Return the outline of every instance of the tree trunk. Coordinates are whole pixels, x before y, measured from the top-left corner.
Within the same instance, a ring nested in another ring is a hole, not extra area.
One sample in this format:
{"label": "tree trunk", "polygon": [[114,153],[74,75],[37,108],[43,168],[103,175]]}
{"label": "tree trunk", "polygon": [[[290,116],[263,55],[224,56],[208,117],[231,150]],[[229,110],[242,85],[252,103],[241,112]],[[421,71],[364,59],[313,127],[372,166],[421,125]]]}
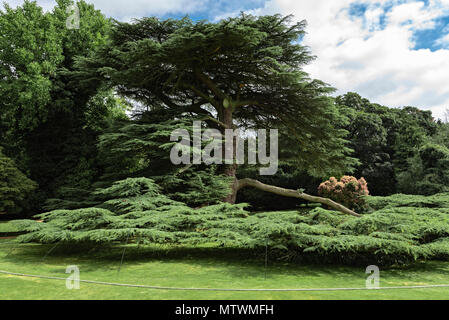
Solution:
{"label": "tree trunk", "polygon": [[227,167],[225,171],[225,175],[233,178],[233,180],[231,183],[231,190],[230,194],[222,201],[232,204],[235,204],[239,185],[239,181],[236,176],[237,166],[238,165],[233,165],[228,167]]}
{"label": "tree trunk", "polygon": [[237,180],[237,185],[236,192],[241,189],[247,187],[253,187],[258,189],[264,191],[287,197],[292,197],[302,199],[311,202],[324,204],[334,209],[343,213],[351,215],[356,217],[360,217],[362,216],[342,205],[335,202],[331,199],[308,195],[309,194],[302,193],[296,190],[286,189],[274,186],[264,184],[256,180],[250,179],[243,179],[241,180]]}
{"label": "tree trunk", "polygon": [[[236,176],[236,172],[238,167],[239,166],[235,163],[231,165],[225,165],[224,174],[229,177],[233,178],[231,185],[231,193],[222,201],[233,204],[237,201],[236,200],[239,182]],[[220,119],[225,126],[223,132],[223,136],[225,129],[233,129],[233,109],[229,106],[223,108],[222,119]],[[236,157],[236,141],[234,138],[233,143],[233,153],[232,155],[234,162]],[[222,151],[225,152],[225,147]]]}

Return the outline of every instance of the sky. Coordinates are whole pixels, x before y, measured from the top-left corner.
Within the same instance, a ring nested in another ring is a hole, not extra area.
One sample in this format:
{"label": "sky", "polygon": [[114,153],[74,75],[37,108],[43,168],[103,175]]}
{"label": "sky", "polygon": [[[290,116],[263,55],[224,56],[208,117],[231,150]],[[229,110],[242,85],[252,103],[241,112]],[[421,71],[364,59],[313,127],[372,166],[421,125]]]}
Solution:
{"label": "sky", "polygon": [[[236,16],[242,11],[257,15],[273,14],[278,13],[285,15],[292,14],[297,21],[306,20],[308,24],[303,42],[317,58],[305,68],[312,78],[320,79],[337,89],[336,94],[343,94],[349,91],[356,92],[374,102],[392,107],[413,106],[432,111],[435,117],[443,118],[446,110],[449,109],[449,0],[226,0],[86,0],[92,3],[106,15],[124,21],[145,16],[157,16],[161,18],[178,18],[188,15],[193,19],[215,21],[231,16]],[[48,11],[54,6],[54,0],[36,0],[39,4]],[[12,6],[20,4],[22,0],[5,0]]]}

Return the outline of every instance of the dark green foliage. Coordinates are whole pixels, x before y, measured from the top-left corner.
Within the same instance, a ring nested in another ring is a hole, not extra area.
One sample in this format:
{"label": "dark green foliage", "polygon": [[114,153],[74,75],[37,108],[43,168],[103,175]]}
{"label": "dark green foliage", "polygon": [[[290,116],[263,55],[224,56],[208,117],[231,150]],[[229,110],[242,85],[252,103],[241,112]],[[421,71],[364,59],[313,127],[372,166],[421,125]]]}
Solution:
{"label": "dark green foliage", "polygon": [[412,107],[405,107],[401,109],[390,108],[372,103],[355,93],[348,93],[336,98],[336,103],[340,107],[340,111],[350,119],[349,124],[338,124],[350,132],[348,138],[351,148],[355,150],[354,156],[361,161],[354,175],[366,178],[371,194],[376,195],[390,195],[397,191],[404,192],[404,183],[396,181],[406,171],[415,170],[413,160],[419,149],[438,131],[438,125],[433,118],[430,111],[425,111]]}
{"label": "dark green foliage", "polygon": [[106,189],[98,191],[95,195],[106,200],[96,207],[74,210],[59,210],[39,215],[45,222],[24,220],[16,222],[20,229],[29,232],[17,239],[24,242],[57,243],[111,243],[120,242],[139,243],[182,244],[192,246],[200,244],[213,244],[229,247],[256,250],[263,250],[268,244],[271,258],[292,259],[324,263],[371,264],[383,265],[406,264],[419,260],[449,259],[449,209],[446,195],[436,196],[428,201],[441,207],[424,208],[425,198],[411,199],[404,195],[393,198],[374,198],[369,200],[373,207],[380,207],[377,211],[358,218],[319,208],[309,211],[297,211],[251,214],[244,210],[245,205],[220,204],[195,210],[182,203],[174,201],[159,193],[159,187],[150,179],[140,178],[121,181]]}
{"label": "dark green foliage", "polygon": [[429,208],[449,208],[449,193],[442,193],[430,196],[412,195],[398,194],[387,197],[366,197],[368,204],[371,208],[375,210],[379,210],[388,207],[406,207]]}
{"label": "dark green foliage", "polygon": [[387,108],[372,104],[366,99],[355,93],[348,93],[336,98],[336,102],[340,107],[341,112],[349,118],[348,124],[342,127],[349,131],[348,139],[350,142],[350,147],[355,150],[353,156],[360,160],[360,164],[357,169],[353,174],[359,177],[363,177],[367,180],[369,188],[372,194],[379,195],[387,195],[394,192],[395,184],[393,162],[393,156],[394,150],[389,147],[395,143],[395,132],[396,116]]}
{"label": "dark green foliage", "polygon": [[133,174],[151,171],[160,174],[180,169],[173,166],[170,161],[170,150],[178,142],[170,142],[170,136],[174,129],[185,129],[192,132],[192,120],[188,119],[178,120],[167,120],[166,117],[164,121],[150,122],[144,120],[140,121],[125,121],[117,122],[103,133],[99,138],[98,148],[103,162],[106,168],[107,179],[114,180],[118,178],[129,176]]}
{"label": "dark green foliage", "polygon": [[76,2],[80,12],[80,28],[72,31],[65,26],[68,15],[66,8],[73,2],[68,0],[58,0],[53,12],[46,12],[34,2],[28,1],[14,9],[7,6],[0,11],[0,80],[0,143],[22,171],[28,172],[30,177],[39,184],[33,211],[40,211],[46,198],[51,198],[49,206],[68,198],[68,194],[78,194],[70,191],[78,188],[80,197],[75,201],[83,201],[82,196],[101,172],[97,164],[95,143],[100,130],[104,128],[104,121],[124,116],[124,111],[119,115],[124,106],[109,90],[97,90],[98,86],[84,87],[70,77],[75,56],[91,54],[100,45],[106,42],[110,24],[108,20],[91,5],[83,1]]}
{"label": "dark green foliage", "polygon": [[[65,185],[70,187],[60,187],[55,197],[48,200],[45,206],[46,210],[83,208],[97,204],[95,198],[90,195],[90,191],[96,188],[106,188],[116,181],[130,177],[149,177],[155,180],[162,188],[163,193],[172,198],[183,202],[193,207],[217,203],[229,193],[230,179],[217,172],[217,166],[196,165],[188,167],[176,166],[171,163],[170,156],[170,151],[176,142],[170,142],[170,135],[176,129],[184,129],[191,132],[193,119],[173,120],[168,120],[169,115],[154,111],[141,113],[137,120],[133,121],[124,119],[112,121],[103,134],[99,137],[97,146],[100,160],[85,166],[83,170],[79,170],[73,177],[78,179],[67,181]],[[93,141],[88,150],[92,153],[98,152]],[[193,147],[191,152],[198,152]]]}
{"label": "dark green foliage", "polygon": [[403,193],[414,194],[431,195],[437,193],[449,191],[449,149],[442,145],[432,144],[425,144],[416,154],[413,158],[409,159],[409,166],[407,170],[398,175],[398,190]]}
{"label": "dark green foliage", "polygon": [[[447,123],[439,123],[436,134],[432,137],[432,142],[436,144],[442,145],[448,148],[449,148],[449,122],[445,122]],[[449,111],[448,113],[448,118],[449,116]]]}
{"label": "dark green foliage", "polygon": [[183,172],[170,175],[160,176],[154,176],[153,178],[163,189],[164,193],[171,198],[185,203],[194,207],[214,204],[225,198],[230,193],[230,185],[231,179],[219,173],[215,167],[201,169],[195,168],[190,168]]}
{"label": "dark green foliage", "polygon": [[13,160],[5,156],[0,147],[0,213],[20,213],[23,208],[24,202],[25,199],[30,196],[31,192],[37,188],[37,184],[26,177],[16,166]]}
{"label": "dark green foliage", "polygon": [[[183,202],[193,207],[209,204],[215,204],[229,194],[230,179],[219,172],[217,166],[194,165],[186,167],[173,165],[170,159],[171,148],[178,142],[170,142],[170,136],[175,129],[186,129],[193,138],[192,125],[195,118],[186,117],[181,120],[177,119],[171,120],[170,115],[162,111],[155,110],[141,114],[136,121],[124,121],[116,123],[100,136],[98,146],[105,170],[102,181],[113,181],[127,177],[145,176],[154,179],[162,188],[164,194],[172,198]],[[192,147],[190,149],[191,153],[202,152]]]}

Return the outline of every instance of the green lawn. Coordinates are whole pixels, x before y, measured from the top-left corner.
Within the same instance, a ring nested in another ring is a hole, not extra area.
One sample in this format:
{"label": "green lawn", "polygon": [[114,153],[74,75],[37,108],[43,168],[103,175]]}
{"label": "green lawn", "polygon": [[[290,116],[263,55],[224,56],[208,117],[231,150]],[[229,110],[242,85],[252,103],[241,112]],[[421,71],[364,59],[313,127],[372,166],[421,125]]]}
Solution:
{"label": "green lawn", "polygon": [[[142,248],[138,249],[134,246],[127,247],[123,264],[118,273],[123,248],[103,249],[82,253],[70,252],[65,247],[57,247],[44,259],[45,254],[53,247],[38,245],[15,245],[3,239],[0,243],[0,270],[22,273],[46,275],[66,278],[65,270],[68,265],[76,265],[80,268],[81,279],[123,283],[176,287],[261,288],[317,288],[340,287],[364,287],[366,277],[364,268],[324,266],[300,266],[291,264],[269,263],[265,277],[263,258],[248,258],[247,253],[224,251],[212,255],[210,249],[195,250],[181,249],[168,251],[163,248]],[[69,290],[64,286],[66,281],[30,278],[0,274],[0,299],[203,299],[207,300],[220,299],[383,299],[449,299],[449,288],[382,290],[330,292],[219,292],[158,290],[137,288],[115,287],[82,283],[80,290]],[[405,286],[412,285],[445,284],[449,283],[449,262],[433,262],[400,269],[381,270],[381,286]]]}

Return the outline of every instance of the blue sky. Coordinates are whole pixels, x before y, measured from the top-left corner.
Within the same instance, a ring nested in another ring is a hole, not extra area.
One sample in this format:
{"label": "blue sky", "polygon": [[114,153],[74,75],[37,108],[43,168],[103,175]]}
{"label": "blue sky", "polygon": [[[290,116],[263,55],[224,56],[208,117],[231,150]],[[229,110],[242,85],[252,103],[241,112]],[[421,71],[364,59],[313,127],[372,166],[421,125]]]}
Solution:
{"label": "blue sky", "polygon": [[[449,11],[433,19],[434,25],[428,28],[420,29],[416,29],[412,28],[413,32],[413,40],[416,44],[413,48],[417,50],[422,49],[429,49],[432,51],[447,48],[447,43],[445,44],[437,41],[449,33]],[[369,3],[353,2],[349,7],[349,16],[352,18],[358,18],[362,19],[365,28],[371,28],[365,16],[367,11],[371,9]],[[380,30],[385,29],[388,25],[388,15],[395,7],[394,2],[391,2],[383,6],[378,4],[374,6],[383,10],[379,17],[379,22],[377,26]],[[415,1],[415,2],[424,4],[423,8],[428,10],[431,5],[430,1]],[[413,16],[411,16],[409,20],[404,22],[404,24],[413,23]],[[370,30],[373,31],[372,27]]]}
{"label": "blue sky", "polygon": [[[449,0],[226,0],[88,0],[108,16],[127,21],[144,16],[151,16],[179,18],[187,15],[196,20],[206,19],[212,21],[235,15],[242,11],[258,15],[279,13],[284,14],[293,14],[297,20],[308,20],[307,34],[303,40],[304,44],[310,47],[317,59],[304,69],[313,77],[320,79],[338,89],[338,94],[350,91],[355,91],[375,102],[394,107],[409,105],[431,110],[436,117],[442,117],[449,104]],[[37,0],[48,11],[54,4],[54,0]],[[17,5],[22,0],[5,0],[12,5]]]}

